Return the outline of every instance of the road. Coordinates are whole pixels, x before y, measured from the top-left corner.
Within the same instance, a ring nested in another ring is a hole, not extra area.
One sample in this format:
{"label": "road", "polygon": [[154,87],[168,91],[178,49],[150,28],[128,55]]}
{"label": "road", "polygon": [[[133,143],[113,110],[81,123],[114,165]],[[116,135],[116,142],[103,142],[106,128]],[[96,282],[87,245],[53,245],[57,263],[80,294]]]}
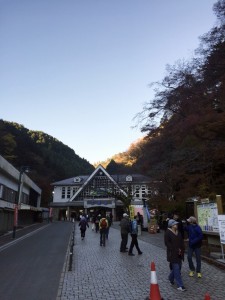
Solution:
{"label": "road", "polygon": [[48,224],[31,233],[25,237],[17,239],[13,244],[9,244],[4,247],[0,248],[0,300],[55,300],[56,298],[61,274],[65,260],[69,241],[72,231],[73,223],[65,222],[58,222]]}

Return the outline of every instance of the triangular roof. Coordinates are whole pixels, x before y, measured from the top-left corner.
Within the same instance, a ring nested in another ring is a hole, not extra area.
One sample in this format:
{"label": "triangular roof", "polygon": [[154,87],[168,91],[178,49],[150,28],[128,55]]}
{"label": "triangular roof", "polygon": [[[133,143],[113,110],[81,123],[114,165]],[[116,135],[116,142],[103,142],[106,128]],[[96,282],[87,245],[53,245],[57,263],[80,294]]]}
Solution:
{"label": "triangular roof", "polygon": [[126,196],[127,196],[127,193],[119,187],[119,186],[116,181],[112,178],[104,168],[103,166],[99,165],[95,170],[88,178],[78,190],[70,199],[69,201],[73,201],[84,189],[88,184],[100,170],[105,174],[108,178],[120,191],[120,192]]}

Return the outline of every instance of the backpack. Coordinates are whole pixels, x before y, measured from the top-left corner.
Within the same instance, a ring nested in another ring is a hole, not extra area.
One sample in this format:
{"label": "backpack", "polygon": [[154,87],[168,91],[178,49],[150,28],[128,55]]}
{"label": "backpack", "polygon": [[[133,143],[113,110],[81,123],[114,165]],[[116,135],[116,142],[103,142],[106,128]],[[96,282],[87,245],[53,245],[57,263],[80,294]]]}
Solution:
{"label": "backpack", "polygon": [[138,230],[137,223],[138,222],[134,220],[132,221],[131,222],[131,233],[136,234]]}
{"label": "backpack", "polygon": [[107,228],[107,222],[105,218],[104,217],[101,221],[101,225],[100,225],[102,229]]}

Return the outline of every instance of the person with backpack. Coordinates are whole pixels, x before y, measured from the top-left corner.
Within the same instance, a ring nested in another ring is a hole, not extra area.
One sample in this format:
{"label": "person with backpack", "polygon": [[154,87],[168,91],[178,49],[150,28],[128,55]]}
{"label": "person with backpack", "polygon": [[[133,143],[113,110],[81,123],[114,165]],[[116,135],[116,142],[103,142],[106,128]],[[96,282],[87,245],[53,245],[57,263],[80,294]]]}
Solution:
{"label": "person with backpack", "polygon": [[86,216],[82,216],[80,221],[79,224],[81,233],[81,237],[83,241],[84,239],[87,226],[89,229],[89,225],[85,217]]}
{"label": "person with backpack", "polygon": [[[190,272],[189,271],[189,276],[192,277],[195,275],[195,270],[198,278],[202,278],[201,269],[201,247],[202,243],[203,235],[201,227],[197,224],[197,219],[193,216],[192,216],[186,221],[190,224],[183,229],[188,232],[188,239],[189,243],[188,248],[188,260]],[[195,267],[192,258],[194,252],[195,253],[196,265],[196,269]]]}
{"label": "person with backpack", "polygon": [[104,215],[100,220],[99,223],[100,239],[100,246],[105,246],[106,235],[108,226],[108,221]]}
{"label": "person with backpack", "polygon": [[136,218],[138,217],[134,216],[134,219],[130,222],[130,226],[131,238],[132,238],[128,253],[128,255],[133,256],[135,255],[132,253],[133,249],[134,245],[135,246],[137,250],[139,255],[143,254],[142,253],[142,252],[139,247],[137,238],[138,232],[138,224]]}

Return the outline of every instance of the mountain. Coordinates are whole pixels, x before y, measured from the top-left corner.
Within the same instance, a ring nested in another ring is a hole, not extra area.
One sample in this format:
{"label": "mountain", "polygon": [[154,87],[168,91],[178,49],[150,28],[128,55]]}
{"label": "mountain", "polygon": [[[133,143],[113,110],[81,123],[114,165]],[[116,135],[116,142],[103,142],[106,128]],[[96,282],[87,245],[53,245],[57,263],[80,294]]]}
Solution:
{"label": "mountain", "polygon": [[42,206],[47,206],[51,199],[51,188],[50,183],[72,176],[90,174],[95,168],[88,161],[78,156],[75,151],[53,137],[41,131],[33,131],[26,128],[22,125],[12,122],[5,121],[1,119],[0,122],[0,154],[15,167],[19,170],[21,166],[29,166],[31,170],[29,176],[42,190]]}

